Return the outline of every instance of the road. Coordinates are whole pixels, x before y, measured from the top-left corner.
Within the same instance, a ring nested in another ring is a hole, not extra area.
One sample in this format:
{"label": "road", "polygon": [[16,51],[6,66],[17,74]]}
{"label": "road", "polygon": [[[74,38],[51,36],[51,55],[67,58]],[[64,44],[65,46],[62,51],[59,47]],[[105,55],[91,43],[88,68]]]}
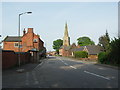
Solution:
{"label": "road", "polygon": [[14,69],[11,73],[9,70],[4,72],[3,73],[3,79],[2,84],[3,82],[3,88],[118,88],[118,70],[112,68],[96,65],[95,66],[93,62],[84,62],[76,60],[73,60],[69,58],[61,57],[47,57],[43,62],[38,65],[33,69],[32,70],[21,73],[15,73],[15,71]]}

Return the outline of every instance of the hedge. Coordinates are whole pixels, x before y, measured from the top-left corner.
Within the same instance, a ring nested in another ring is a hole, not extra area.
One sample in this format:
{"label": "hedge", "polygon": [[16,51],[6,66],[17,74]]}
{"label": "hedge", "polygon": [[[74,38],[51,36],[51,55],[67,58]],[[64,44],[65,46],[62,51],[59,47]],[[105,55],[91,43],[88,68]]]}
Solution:
{"label": "hedge", "polygon": [[98,55],[98,62],[103,63],[101,64],[106,63],[107,59],[107,53],[105,52],[100,52]]}
{"label": "hedge", "polygon": [[75,51],[74,54],[75,58],[87,58],[88,57],[88,53],[85,51]]}

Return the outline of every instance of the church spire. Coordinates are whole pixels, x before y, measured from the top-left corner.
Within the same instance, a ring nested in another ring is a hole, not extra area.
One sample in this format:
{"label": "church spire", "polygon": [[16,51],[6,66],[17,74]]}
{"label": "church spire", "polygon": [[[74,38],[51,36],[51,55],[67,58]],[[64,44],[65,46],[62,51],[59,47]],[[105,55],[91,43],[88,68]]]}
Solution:
{"label": "church spire", "polygon": [[70,46],[70,38],[68,34],[68,28],[67,23],[66,21],[64,34],[63,41],[63,45],[66,46]]}
{"label": "church spire", "polygon": [[68,28],[67,23],[66,21],[65,28],[64,36],[68,36]]}

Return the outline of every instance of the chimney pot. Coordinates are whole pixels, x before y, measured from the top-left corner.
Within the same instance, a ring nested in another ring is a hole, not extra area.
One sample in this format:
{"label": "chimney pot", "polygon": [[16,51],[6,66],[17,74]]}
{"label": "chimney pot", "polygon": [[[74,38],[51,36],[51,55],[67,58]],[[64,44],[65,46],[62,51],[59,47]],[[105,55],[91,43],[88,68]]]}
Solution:
{"label": "chimney pot", "polygon": [[26,33],[25,29],[24,27],[23,34],[24,36]]}
{"label": "chimney pot", "polygon": [[33,28],[28,28],[28,33],[33,33]]}

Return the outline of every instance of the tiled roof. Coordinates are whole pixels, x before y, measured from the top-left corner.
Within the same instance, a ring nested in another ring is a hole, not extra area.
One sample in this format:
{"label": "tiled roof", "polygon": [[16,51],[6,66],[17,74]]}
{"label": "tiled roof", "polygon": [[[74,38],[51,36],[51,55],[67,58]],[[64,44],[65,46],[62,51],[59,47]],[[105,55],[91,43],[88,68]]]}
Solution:
{"label": "tiled roof", "polygon": [[15,36],[7,36],[3,41],[16,42],[21,41],[21,37]]}
{"label": "tiled roof", "polygon": [[85,46],[80,46],[80,48],[75,48],[70,50],[74,52],[75,51],[83,51],[84,47]]}
{"label": "tiled roof", "polygon": [[84,51],[85,47],[87,48],[85,49],[87,49],[89,54],[99,54],[97,53],[101,52],[101,47],[99,46],[93,45],[89,45],[87,46],[80,46],[80,48],[77,48],[70,50],[74,52],[75,51]]}
{"label": "tiled roof", "polygon": [[101,49],[100,46],[92,45],[88,46],[86,46],[87,49],[89,54],[96,54],[100,53],[101,50],[99,49]]}

